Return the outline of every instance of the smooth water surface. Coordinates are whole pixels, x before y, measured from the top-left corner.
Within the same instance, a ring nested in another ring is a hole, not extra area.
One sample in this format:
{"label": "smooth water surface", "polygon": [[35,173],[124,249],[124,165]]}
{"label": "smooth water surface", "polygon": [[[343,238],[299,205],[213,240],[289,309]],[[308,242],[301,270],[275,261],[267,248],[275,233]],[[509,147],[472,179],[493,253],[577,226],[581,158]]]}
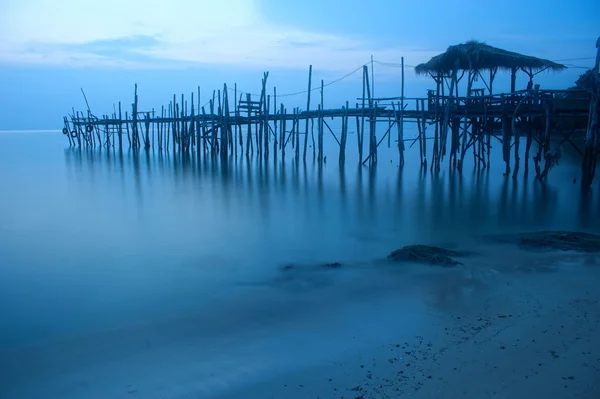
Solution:
{"label": "smooth water surface", "polygon": [[[378,167],[357,166],[355,143],[350,135],[345,168],[337,166],[337,149],[328,142],[327,163],[320,165],[312,160],[294,162],[290,148],[285,160],[237,157],[224,164],[217,159],[176,156],[171,153],[70,149],[60,133],[1,133],[0,138],[0,351],[10,351],[123,329],[129,329],[191,317],[211,321],[215,337],[232,328],[225,320],[232,319],[242,328],[262,316],[278,319],[289,313],[288,302],[278,300],[278,295],[288,295],[327,282],[328,277],[277,286],[281,265],[317,265],[330,262],[357,264],[383,258],[392,250],[406,244],[461,240],[475,235],[542,229],[573,229],[599,231],[600,209],[597,192],[583,198],[573,179],[580,177],[580,164],[565,158],[559,167],[551,171],[546,185],[521,176],[515,181],[503,177],[504,165],[498,152],[492,153],[493,169],[474,172],[468,155],[463,176],[444,167],[437,177],[419,170],[417,147],[408,150],[405,168],[398,168],[396,149],[381,144]],[[247,288],[270,281],[276,290],[256,300],[260,308],[247,305]]]}

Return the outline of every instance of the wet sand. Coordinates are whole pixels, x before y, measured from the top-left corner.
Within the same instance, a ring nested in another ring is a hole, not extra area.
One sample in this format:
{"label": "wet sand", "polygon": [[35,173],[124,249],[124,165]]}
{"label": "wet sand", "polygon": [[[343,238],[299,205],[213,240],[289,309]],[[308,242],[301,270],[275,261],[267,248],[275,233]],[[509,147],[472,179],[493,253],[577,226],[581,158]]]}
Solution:
{"label": "wet sand", "polygon": [[377,261],[331,269],[307,265],[285,270],[275,270],[271,279],[241,283],[195,314],[150,325],[141,325],[115,331],[104,331],[27,348],[14,348],[0,353],[0,397],[5,398],[313,398],[391,398],[408,396],[419,398],[460,397],[539,398],[599,398],[600,390],[600,264],[596,255],[565,252],[538,252],[519,249],[516,245],[472,242],[459,247],[479,253],[460,260],[464,264],[446,268],[420,264]]}

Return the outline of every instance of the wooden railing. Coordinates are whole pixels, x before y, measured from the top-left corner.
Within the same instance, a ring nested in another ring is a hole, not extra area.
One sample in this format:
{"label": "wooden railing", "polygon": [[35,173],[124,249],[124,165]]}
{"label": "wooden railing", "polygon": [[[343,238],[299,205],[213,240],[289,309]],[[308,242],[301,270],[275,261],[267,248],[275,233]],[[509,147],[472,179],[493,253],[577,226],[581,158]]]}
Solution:
{"label": "wooden railing", "polygon": [[480,114],[488,112],[513,111],[520,102],[522,111],[542,110],[549,105],[553,111],[565,112],[572,111],[587,112],[589,107],[590,95],[587,91],[580,90],[525,90],[507,93],[484,95],[482,90],[473,91],[471,96],[452,97],[448,96],[436,96],[433,90],[428,90],[428,110],[442,112],[450,100],[450,113],[459,114],[466,112],[473,114]]}

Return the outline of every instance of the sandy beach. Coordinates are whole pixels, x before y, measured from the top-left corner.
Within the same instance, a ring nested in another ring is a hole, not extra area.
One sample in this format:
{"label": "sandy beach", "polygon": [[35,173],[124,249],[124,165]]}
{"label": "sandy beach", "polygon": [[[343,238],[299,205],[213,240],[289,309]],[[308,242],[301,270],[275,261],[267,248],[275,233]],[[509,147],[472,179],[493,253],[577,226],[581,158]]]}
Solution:
{"label": "sandy beach", "polygon": [[29,347],[6,349],[0,355],[0,388],[2,398],[178,398],[352,398],[488,398],[599,398],[600,394],[600,268],[596,255],[568,252],[524,250],[513,244],[488,243],[480,241],[454,245],[475,252],[453,268],[413,263],[391,263],[381,259],[365,263],[327,267],[320,265],[296,265],[286,268],[276,267],[270,280],[240,283],[227,294],[214,298],[214,309],[154,324],[130,326],[119,330],[97,332]]}

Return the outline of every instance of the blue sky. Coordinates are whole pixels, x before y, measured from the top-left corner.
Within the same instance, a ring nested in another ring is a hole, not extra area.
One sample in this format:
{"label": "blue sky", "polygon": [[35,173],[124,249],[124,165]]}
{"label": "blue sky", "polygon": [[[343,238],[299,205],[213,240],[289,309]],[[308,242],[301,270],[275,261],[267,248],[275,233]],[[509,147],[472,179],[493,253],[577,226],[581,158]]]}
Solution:
{"label": "blue sky", "polygon": [[[265,0],[183,0],[168,2],[161,0],[2,0],[0,7],[0,86],[4,92],[0,100],[0,129],[32,129],[61,128],[62,117],[74,107],[84,109],[80,88],[84,88],[95,114],[112,113],[113,103],[123,102],[124,107],[130,108],[134,82],[140,85],[141,107],[148,109],[167,104],[174,94],[189,94],[201,85],[204,103],[214,89],[220,89],[224,83],[255,93],[259,91],[263,71],[269,71],[269,91],[275,85],[280,93],[306,89],[308,64],[313,64],[315,84],[342,76],[369,60],[371,55],[377,60],[397,64],[403,55],[407,65],[416,65],[445,50],[449,45],[474,39],[499,47],[554,60],[594,57],[599,24],[600,4],[597,0],[561,1],[523,1],[506,0],[501,2],[372,0],[368,1],[306,0],[300,2]],[[327,106],[339,106],[346,100],[355,101],[362,88],[359,73],[325,89]],[[375,64],[375,94],[382,96],[399,95],[399,68]],[[538,83],[545,87],[562,88],[570,85],[584,69],[572,68],[564,73],[539,75]],[[410,96],[424,96],[431,83],[427,78],[417,77],[407,68],[406,94]],[[286,97],[287,107],[304,106],[305,96]],[[593,59],[563,61],[578,66],[592,66]],[[507,77],[500,77],[496,88],[506,87]]]}

